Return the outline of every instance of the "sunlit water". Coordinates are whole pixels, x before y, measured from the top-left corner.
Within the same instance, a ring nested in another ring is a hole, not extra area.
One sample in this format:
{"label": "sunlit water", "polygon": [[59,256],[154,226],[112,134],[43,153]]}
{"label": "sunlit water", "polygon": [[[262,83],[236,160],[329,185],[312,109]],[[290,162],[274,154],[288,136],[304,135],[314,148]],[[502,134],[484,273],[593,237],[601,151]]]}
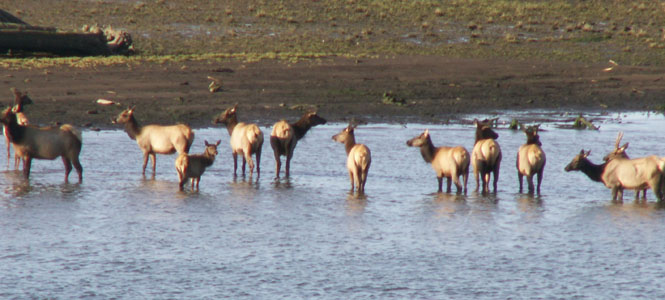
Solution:
{"label": "sunlit water", "polygon": [[[581,148],[592,150],[591,160],[597,162],[612,148],[618,130],[626,131],[624,141],[630,143],[629,154],[635,157],[650,154],[664,155],[661,130],[665,124],[663,116],[635,114],[609,116],[599,123],[601,131],[579,131],[559,129],[556,122],[542,125],[541,141],[548,157],[541,198],[519,194],[515,166],[516,149],[526,140],[523,133],[500,129],[499,142],[504,152],[498,194],[489,196],[436,194],[436,179],[430,166],[423,161],[417,148],[408,148],[404,142],[429,127],[435,145],[462,145],[471,150],[474,133],[471,125],[368,125],[357,128],[355,138],[371,147],[373,159],[364,199],[350,195],[343,146],[330,140],[344,125],[334,124],[314,128],[297,146],[290,181],[274,182],[274,159],[268,142],[264,143],[260,179],[233,178],[227,131],[217,128],[197,130],[192,153],[202,152],[204,140],[223,140],[218,159],[202,178],[199,193],[177,192],[177,177],[173,165],[176,156],[158,156],[157,179],[143,179],[140,172],[141,155],[135,143],[122,131],[84,132],[82,163],[85,169],[83,184],[64,184],[61,161],[34,161],[31,182],[25,183],[17,171],[2,172],[0,204],[0,298],[220,298],[380,298],[532,298],[653,299],[665,297],[665,232],[665,211],[657,209],[651,191],[648,204],[634,204],[632,192],[627,192],[623,204],[611,204],[609,190],[578,172],[566,173],[562,169]],[[468,185],[472,191],[476,184],[471,178]]]}

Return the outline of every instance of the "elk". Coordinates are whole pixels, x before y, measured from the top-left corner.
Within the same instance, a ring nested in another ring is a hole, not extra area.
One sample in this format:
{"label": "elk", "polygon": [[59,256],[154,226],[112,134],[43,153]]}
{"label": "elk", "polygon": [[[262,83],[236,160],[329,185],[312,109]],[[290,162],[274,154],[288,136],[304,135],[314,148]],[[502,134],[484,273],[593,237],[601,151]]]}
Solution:
{"label": "elk", "polygon": [[349,174],[351,185],[351,191],[353,192],[356,186],[359,194],[363,194],[371,161],[371,153],[369,148],[363,144],[356,144],[355,139],[354,132],[356,125],[349,124],[348,126],[339,133],[333,136],[332,139],[337,142],[344,144],[347,155],[347,167]]}
{"label": "elk", "polygon": [[490,120],[485,120],[481,122],[474,118],[474,124],[476,127],[476,135],[474,147],[472,151],[471,160],[474,170],[474,174],[476,181],[476,190],[477,192],[480,184],[479,177],[480,174],[483,185],[482,190],[483,193],[489,192],[489,188],[490,174],[493,174],[494,178],[493,184],[494,192],[497,192],[497,185],[499,176],[499,172],[502,155],[499,144],[495,140],[499,136],[491,129],[491,123],[496,119]]}
{"label": "elk", "polygon": [[0,121],[6,127],[10,142],[14,144],[15,150],[23,160],[23,171],[25,179],[29,179],[32,159],[45,159],[52,160],[58,157],[62,158],[65,169],[65,182],[68,182],[68,177],[72,169],[72,163],[78,174],[78,182],[82,183],[82,174],[83,170],[79,160],[79,156],[82,145],[82,133],[71,125],[67,124],[57,127],[48,127],[40,128],[32,126],[27,126],[19,124],[17,115],[10,106],[0,114]]}
{"label": "elk", "polygon": [[540,141],[538,133],[539,125],[527,127],[524,131],[527,138],[526,144],[520,146],[517,155],[516,164],[519,182],[519,192],[522,193],[523,189],[523,177],[526,176],[528,184],[528,191],[530,195],[534,193],[533,175],[537,175],[537,194],[540,194],[540,190],[544,168],[546,163],[546,156],[541,147],[542,145]]}
{"label": "elk", "polygon": [[140,149],[143,153],[143,158],[142,175],[145,176],[145,172],[149,157],[152,159],[152,173],[154,178],[156,171],[156,154],[171,154],[178,152],[179,154],[188,153],[195,137],[194,133],[190,127],[184,124],[180,124],[164,126],[160,125],[146,125],[141,127],[133,115],[135,107],[131,107],[124,110],[111,120],[113,124],[124,124],[124,128],[126,132],[131,139],[136,141]]}
{"label": "elk", "polygon": [[[34,102],[28,97],[27,93],[22,93],[15,88],[10,88],[15,97],[14,104],[12,111],[16,114],[17,120],[18,125],[28,125],[29,122],[26,116],[23,112],[23,105],[27,104],[31,104]],[[10,145],[12,144],[9,137],[8,132],[8,127],[3,125],[3,132],[5,137],[7,148],[7,166],[8,168],[11,156]],[[17,169],[19,164],[21,155],[17,151],[15,146],[15,169]]]}
{"label": "elk", "polygon": [[442,187],[443,177],[447,177],[447,193],[451,193],[451,178],[455,185],[458,193],[462,193],[462,184],[460,184],[459,177],[462,176],[464,185],[463,189],[466,194],[467,189],[468,171],[469,170],[470,158],[469,152],[463,146],[447,147],[435,147],[432,142],[427,128],[423,133],[418,136],[411,139],[406,142],[407,146],[420,148],[421,154],[426,163],[430,163],[436,173],[438,181],[438,192],[442,193]]}
{"label": "elk", "polygon": [[290,164],[297,142],[304,137],[307,132],[314,126],[325,124],[326,120],[319,116],[318,116],[316,112],[307,112],[296,122],[290,124],[284,120],[282,120],[274,124],[270,138],[271,146],[274,152],[276,167],[276,178],[279,178],[281,163],[280,156],[286,156],[285,175],[288,178],[290,174]]}
{"label": "elk", "polygon": [[588,176],[591,180],[604,183],[606,187],[611,189],[613,201],[622,201],[623,193],[624,189],[642,190],[648,188],[652,189],[660,201],[662,200],[662,187],[661,185],[665,161],[657,156],[651,156],[643,158],[634,159],[616,158],[610,160],[600,165],[593,164],[588,159],[590,152],[582,149],[565,168],[565,171],[581,171]]}
{"label": "elk", "polygon": [[[623,146],[619,146],[623,137],[623,132],[619,132],[615,141],[615,146],[613,150],[602,159],[606,162],[609,162],[616,159],[621,159],[634,162],[637,164],[642,160],[646,160],[646,164],[652,164],[659,165],[661,158],[653,156],[631,160],[626,153],[629,143],[625,143]],[[635,195],[635,201],[639,201],[640,190],[636,190]],[[646,202],[646,196],[647,188],[642,189],[643,194],[643,198]],[[662,171],[660,172],[664,171],[662,167],[657,167]],[[658,198],[655,188],[654,192]],[[636,164],[635,169],[639,168]],[[647,166],[645,169],[649,169]]]}
{"label": "elk", "polygon": [[236,113],[238,104],[236,104],[232,107],[227,109],[212,121],[215,124],[224,124],[226,127],[230,136],[230,142],[234,163],[234,176],[236,175],[237,165],[237,157],[239,153],[243,157],[242,166],[242,175],[245,176],[245,168],[247,161],[249,164],[249,172],[251,177],[254,167],[254,163],[251,156],[254,154],[256,158],[256,170],[257,176],[260,176],[260,160],[264,138],[262,132],[256,124],[251,124],[238,122]]}
{"label": "elk", "polygon": [[191,189],[194,190],[194,185],[198,191],[200,179],[206,168],[211,166],[214,162],[215,158],[218,153],[217,148],[221,142],[220,140],[213,144],[208,143],[205,139],[205,148],[204,153],[200,154],[190,155],[183,153],[179,155],[175,162],[175,167],[179,177],[179,187],[180,191],[184,191],[184,185],[188,179],[191,179]]}

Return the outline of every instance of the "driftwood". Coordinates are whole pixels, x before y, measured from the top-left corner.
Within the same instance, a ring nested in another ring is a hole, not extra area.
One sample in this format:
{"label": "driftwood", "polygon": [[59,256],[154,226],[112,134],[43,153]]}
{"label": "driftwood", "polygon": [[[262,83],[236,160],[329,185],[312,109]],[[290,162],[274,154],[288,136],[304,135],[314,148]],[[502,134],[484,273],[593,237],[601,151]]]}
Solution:
{"label": "driftwood", "polygon": [[83,32],[73,32],[61,31],[51,27],[32,26],[0,9],[0,53],[15,52],[46,53],[58,55],[95,55],[130,54],[134,52],[131,36],[127,32],[114,29],[109,26],[103,29],[96,26],[83,26]]}

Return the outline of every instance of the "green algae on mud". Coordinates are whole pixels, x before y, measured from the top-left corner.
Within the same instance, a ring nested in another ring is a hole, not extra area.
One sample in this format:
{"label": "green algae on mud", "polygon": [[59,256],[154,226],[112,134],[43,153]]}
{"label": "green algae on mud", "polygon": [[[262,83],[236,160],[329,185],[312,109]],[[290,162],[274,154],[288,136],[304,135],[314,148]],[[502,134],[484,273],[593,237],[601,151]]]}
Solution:
{"label": "green algae on mud", "polygon": [[[180,1],[86,1],[71,5],[66,2],[27,0],[6,9],[32,24],[75,30],[86,24],[107,24],[131,31],[137,49],[147,57],[162,56],[166,59],[176,59],[181,55],[206,55],[210,53],[242,53],[284,59],[282,53],[317,54],[342,56],[391,55],[433,55],[463,58],[501,58],[596,63],[611,59],[625,65],[663,65],[665,61],[665,39],[662,26],[665,22],[664,5],[654,1],[494,1],[485,0],[421,1],[414,2],[357,0],[335,1],[247,1],[203,2],[190,0]],[[52,18],[53,15],[67,15],[69,18]]]}

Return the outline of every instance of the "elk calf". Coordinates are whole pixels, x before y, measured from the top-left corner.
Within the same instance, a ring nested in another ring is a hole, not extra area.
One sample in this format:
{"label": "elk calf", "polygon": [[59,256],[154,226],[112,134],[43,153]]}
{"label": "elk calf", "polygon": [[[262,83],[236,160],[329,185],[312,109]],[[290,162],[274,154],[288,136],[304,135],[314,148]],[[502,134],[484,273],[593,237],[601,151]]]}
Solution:
{"label": "elk calf", "polygon": [[249,164],[249,169],[250,177],[253,173],[254,165],[251,155],[255,154],[256,160],[256,170],[257,176],[260,176],[260,163],[263,141],[264,141],[263,134],[257,125],[238,122],[236,112],[238,104],[226,110],[213,120],[213,124],[224,124],[230,136],[230,142],[234,163],[234,175],[236,175],[237,165],[237,155],[239,154],[243,156],[242,167],[242,175],[245,176],[245,167],[247,161]]}
{"label": "elk calf", "polygon": [[463,189],[466,194],[467,188],[468,171],[470,162],[469,152],[463,146],[449,147],[435,147],[432,142],[428,130],[425,130],[422,134],[407,141],[406,144],[411,147],[419,147],[423,158],[425,162],[430,163],[436,173],[438,181],[438,192],[442,192],[442,185],[443,177],[447,177],[447,193],[451,193],[451,179],[455,183],[458,193],[462,193],[462,185],[459,181],[459,176],[463,176]]}
{"label": "elk calf", "polygon": [[528,192],[533,195],[534,191],[533,176],[537,175],[537,194],[540,194],[540,190],[544,168],[546,163],[546,157],[544,152],[541,148],[541,144],[538,133],[539,125],[531,126],[524,130],[527,138],[526,144],[520,146],[517,155],[516,165],[518,173],[519,185],[519,192],[522,193],[523,189],[523,177],[526,176],[528,184]]}
{"label": "elk calf", "polygon": [[479,177],[480,174],[483,185],[482,190],[483,193],[489,192],[489,188],[490,174],[493,174],[494,178],[493,184],[494,192],[497,191],[499,172],[502,155],[499,145],[495,140],[499,136],[491,128],[491,124],[492,120],[486,120],[479,122],[476,118],[473,123],[476,127],[476,137],[474,147],[472,151],[471,162],[474,169],[474,176],[476,180],[476,192],[478,189],[480,184]]}
{"label": "elk calf", "polygon": [[203,154],[190,155],[183,153],[179,155],[175,162],[175,167],[179,177],[179,188],[181,192],[184,188],[184,185],[188,179],[191,179],[191,189],[194,190],[194,185],[198,191],[200,179],[206,168],[210,166],[214,163],[215,158],[218,153],[217,148],[221,141],[220,139],[214,144],[210,144],[205,140],[205,150]]}
{"label": "elk calf", "polygon": [[20,125],[16,114],[11,107],[7,107],[0,115],[0,121],[6,127],[10,140],[14,145],[17,153],[19,153],[24,162],[23,167],[23,172],[26,179],[29,179],[32,159],[47,159],[52,160],[58,157],[62,158],[65,169],[65,182],[68,182],[68,177],[73,164],[77,171],[78,175],[79,183],[82,182],[82,167],[79,160],[79,156],[82,145],[82,134],[71,125],[67,124],[57,127],[48,127],[42,128]]}
{"label": "elk calf", "polygon": [[280,156],[286,156],[285,175],[288,178],[290,174],[290,164],[297,142],[304,137],[311,127],[327,123],[326,120],[318,116],[316,112],[308,112],[301,117],[301,119],[294,123],[290,124],[284,120],[282,120],[274,124],[270,139],[271,146],[274,152],[276,167],[276,178],[279,178],[281,163]]}
{"label": "elk calf", "polygon": [[140,126],[133,114],[134,107],[123,110],[117,117],[111,120],[113,124],[124,124],[125,130],[130,138],[136,141],[143,154],[143,160],[142,173],[145,177],[145,170],[150,156],[152,163],[153,178],[155,176],[156,164],[156,154],[171,154],[178,152],[179,154],[188,153],[195,137],[194,133],[188,125],[180,124],[167,126],[157,125]]}
{"label": "elk calf", "polygon": [[350,124],[339,133],[333,136],[332,139],[337,142],[344,144],[347,155],[347,167],[351,183],[351,191],[354,191],[354,186],[357,187],[358,193],[364,193],[365,184],[367,179],[369,168],[371,164],[371,153],[368,147],[362,144],[356,144],[354,133],[355,125]]}

